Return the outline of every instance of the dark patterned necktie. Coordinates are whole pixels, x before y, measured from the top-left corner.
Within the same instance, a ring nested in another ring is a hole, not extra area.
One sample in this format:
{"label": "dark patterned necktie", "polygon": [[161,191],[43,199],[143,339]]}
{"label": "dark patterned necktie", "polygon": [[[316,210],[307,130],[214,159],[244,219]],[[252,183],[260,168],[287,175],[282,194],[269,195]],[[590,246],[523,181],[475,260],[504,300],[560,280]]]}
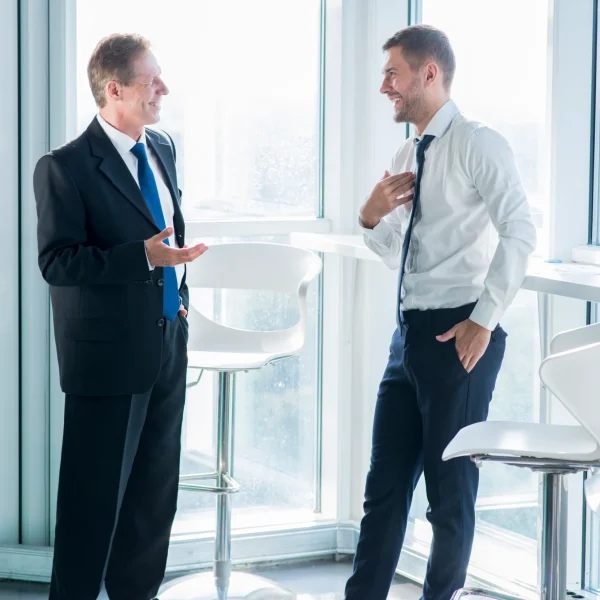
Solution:
{"label": "dark patterned necktie", "polygon": [[412,203],[412,208],[407,229],[404,237],[402,249],[398,288],[397,319],[398,326],[403,325],[403,320],[401,308],[401,301],[402,287],[408,253],[415,216],[418,206],[420,194],[420,188],[425,158],[425,151],[436,136],[430,135],[424,135],[423,138],[416,143],[416,173],[414,191],[414,195]]}

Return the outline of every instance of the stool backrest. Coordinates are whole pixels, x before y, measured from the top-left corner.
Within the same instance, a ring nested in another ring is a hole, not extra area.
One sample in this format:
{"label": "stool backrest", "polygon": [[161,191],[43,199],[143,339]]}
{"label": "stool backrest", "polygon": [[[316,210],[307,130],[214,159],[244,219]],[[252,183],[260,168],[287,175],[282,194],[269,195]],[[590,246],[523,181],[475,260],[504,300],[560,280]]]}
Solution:
{"label": "stool backrest", "polygon": [[591,325],[582,326],[572,329],[560,332],[553,337],[550,346],[550,353],[553,354],[600,342],[600,323],[596,323]]}
{"label": "stool backrest", "polygon": [[306,285],[320,273],[322,264],[319,256],[309,250],[282,244],[255,242],[248,243],[226,243],[210,246],[206,253],[187,266],[186,282],[190,287],[203,288],[226,289],[266,290],[284,292],[298,292],[300,288]]}
{"label": "stool backrest", "polygon": [[540,378],[544,384],[594,438],[600,446],[600,342],[549,355],[542,363],[540,367]]}

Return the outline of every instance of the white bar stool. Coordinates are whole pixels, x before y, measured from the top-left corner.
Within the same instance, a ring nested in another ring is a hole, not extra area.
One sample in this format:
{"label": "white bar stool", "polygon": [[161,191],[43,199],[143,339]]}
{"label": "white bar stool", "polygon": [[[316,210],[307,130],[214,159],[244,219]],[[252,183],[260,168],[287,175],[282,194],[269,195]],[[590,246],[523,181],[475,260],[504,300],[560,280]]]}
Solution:
{"label": "white bar stool", "polygon": [[[443,454],[444,461],[460,457],[470,457],[479,467],[484,462],[499,462],[540,472],[543,477],[543,524],[541,546],[540,599],[545,600],[566,600],[566,560],[567,544],[565,519],[567,498],[565,475],[600,468],[600,412],[597,407],[597,399],[600,386],[600,325],[596,324],[560,333],[552,341],[549,355],[542,363],[539,370],[541,381],[570,412],[581,425],[575,426],[490,421],[474,424],[462,429],[450,443]],[[507,596],[480,589],[464,588],[454,593],[453,600],[457,600],[463,596],[479,596],[506,600]],[[595,499],[600,505],[600,487],[597,483],[585,487],[588,500]]]}
{"label": "white bar stool", "polygon": [[[228,243],[213,246],[197,261],[188,265],[186,279],[189,288],[236,289],[285,292],[297,294],[300,318],[297,324],[289,329],[270,331],[251,331],[232,328],[217,323],[189,306],[190,332],[188,347],[188,367],[219,372],[219,388],[216,472],[181,476],[180,489],[210,492],[217,494],[217,521],[214,566],[213,573],[194,574],[177,579],[164,585],[159,595],[159,600],[222,600],[226,599],[289,600],[296,598],[295,594],[266,579],[247,573],[231,572],[231,495],[239,491],[239,485],[230,475],[233,440],[232,392],[234,373],[262,368],[273,362],[299,354],[305,345],[307,320],[307,290],[309,285],[321,272],[322,260],[311,251],[286,245],[269,243]],[[216,486],[191,483],[203,479],[216,479]]]}

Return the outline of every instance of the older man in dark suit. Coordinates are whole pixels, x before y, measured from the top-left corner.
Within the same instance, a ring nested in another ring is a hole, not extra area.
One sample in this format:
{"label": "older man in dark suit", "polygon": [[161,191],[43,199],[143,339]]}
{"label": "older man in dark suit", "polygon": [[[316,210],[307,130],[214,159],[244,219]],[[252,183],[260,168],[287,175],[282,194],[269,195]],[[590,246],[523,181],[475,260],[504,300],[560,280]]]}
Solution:
{"label": "older man in dark suit", "polygon": [[175,166],[175,148],[169,135],[145,128],[160,120],[161,101],[168,91],[148,41],[138,35],[116,35],[103,39],[96,48],[87,67],[90,85],[100,112],[80,137],[40,158],[33,177],[38,216],[39,265],[44,278],[50,285],[61,385],[66,395],[64,429],[58,496],[56,536],[50,600],[96,600],[104,581],[110,600],[149,600],[155,597],[164,576],[170,533],[176,510],[180,452],[180,437],[185,394],[188,290],[185,284],[185,264],[199,257],[207,248],[202,244],[189,248],[184,243],[184,225]]}

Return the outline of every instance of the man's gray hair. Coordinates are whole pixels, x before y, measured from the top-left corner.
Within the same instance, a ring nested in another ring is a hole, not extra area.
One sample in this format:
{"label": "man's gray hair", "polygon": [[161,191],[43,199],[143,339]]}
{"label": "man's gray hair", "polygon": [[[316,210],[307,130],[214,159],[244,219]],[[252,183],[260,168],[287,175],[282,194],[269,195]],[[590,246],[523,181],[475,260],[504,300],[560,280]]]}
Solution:
{"label": "man's gray hair", "polygon": [[99,108],[106,106],[105,88],[108,82],[112,80],[116,81],[122,85],[130,85],[136,75],[132,66],[133,61],[146,51],[150,49],[151,45],[147,39],[137,34],[112,34],[100,40],[90,58],[87,70],[90,87],[96,103]]}

